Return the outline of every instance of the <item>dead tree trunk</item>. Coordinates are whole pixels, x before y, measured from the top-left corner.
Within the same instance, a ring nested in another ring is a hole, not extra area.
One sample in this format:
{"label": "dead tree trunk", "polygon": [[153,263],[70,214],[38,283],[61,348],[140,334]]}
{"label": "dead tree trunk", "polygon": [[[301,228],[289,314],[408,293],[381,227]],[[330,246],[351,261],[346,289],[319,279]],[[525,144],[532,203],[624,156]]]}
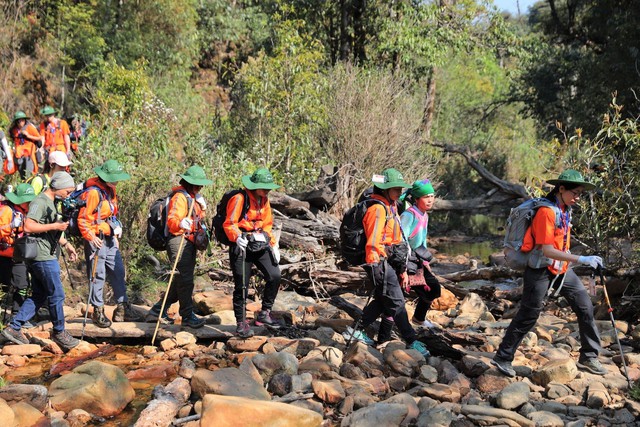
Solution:
{"label": "dead tree trunk", "polygon": [[191,388],[188,380],[179,376],[165,387],[157,386],[154,390],[154,399],[148,403],[147,407],[141,412],[140,416],[133,427],[153,427],[170,426],[179,410],[185,404],[191,393]]}

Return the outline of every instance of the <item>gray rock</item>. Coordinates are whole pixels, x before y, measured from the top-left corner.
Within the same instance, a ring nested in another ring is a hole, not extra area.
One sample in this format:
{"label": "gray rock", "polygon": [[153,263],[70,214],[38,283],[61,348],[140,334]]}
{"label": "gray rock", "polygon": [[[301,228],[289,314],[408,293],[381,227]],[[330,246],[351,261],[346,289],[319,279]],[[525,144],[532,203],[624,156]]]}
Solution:
{"label": "gray rock", "polygon": [[528,348],[529,349],[537,345],[538,343],[538,336],[532,331],[531,331],[526,334],[521,343],[524,348]]}
{"label": "gray rock", "polygon": [[551,401],[546,402],[536,402],[535,405],[538,411],[543,411],[550,412],[558,414],[565,415],[569,412],[567,406],[559,402]]}
{"label": "gray rock", "polygon": [[312,384],[313,376],[309,373],[301,373],[303,374],[291,376],[291,392],[300,393],[304,393],[308,392],[312,390]]}
{"label": "gray rock", "polygon": [[615,411],[615,413],[613,417],[616,421],[616,423],[621,424],[625,424],[629,425],[637,421],[636,417],[628,410],[625,408]]}
{"label": "gray rock", "polygon": [[461,368],[463,373],[468,376],[472,378],[478,377],[491,367],[480,359],[469,355],[465,355],[462,359]]}
{"label": "gray rock", "polygon": [[321,415],[324,415],[324,411],[323,404],[314,400],[310,399],[304,400],[299,400],[289,403],[292,405],[301,408],[313,411]]}
{"label": "gray rock", "polygon": [[550,399],[555,399],[570,395],[572,392],[570,388],[566,385],[554,382],[551,382],[546,385],[545,392],[546,396]]}
{"label": "gray rock", "polygon": [[568,409],[568,414],[573,416],[582,417],[598,417],[601,413],[601,411],[597,409],[594,409],[583,406],[569,406]]}
{"label": "gray rock", "polygon": [[598,382],[594,382],[588,386],[586,405],[590,408],[601,408],[607,405],[611,402],[611,397],[608,392],[606,388],[603,384]]}
{"label": "gray rock", "polygon": [[555,414],[550,412],[540,411],[530,413],[526,417],[535,422],[536,427],[564,427],[564,421],[559,416]]}
{"label": "gray rock", "polygon": [[278,373],[273,376],[269,382],[267,387],[268,391],[275,395],[279,396],[283,396],[287,394],[291,391],[292,385],[292,376],[286,373]]}
{"label": "gray rock", "polygon": [[538,410],[531,403],[527,402],[528,403],[523,404],[518,411],[519,414],[525,416],[525,417],[529,414],[533,412],[535,412]]}
{"label": "gray rock", "polygon": [[343,336],[332,329],[328,327],[321,327],[315,330],[309,331],[309,337],[313,338],[318,340],[322,346],[330,346],[334,347],[339,346],[345,346],[346,342]]}
{"label": "gray rock", "polygon": [[416,419],[420,413],[418,406],[414,398],[410,395],[406,393],[400,393],[389,398],[380,403],[395,403],[407,405],[408,411],[407,415],[401,425],[408,425],[416,420]]}
{"label": "gray rock", "polygon": [[296,356],[287,352],[275,352],[277,353],[265,354],[259,354],[253,357],[252,361],[254,365],[258,370],[264,381],[267,383],[274,374],[282,372],[294,375],[298,373],[298,368],[299,364]]}
{"label": "gray rock", "polygon": [[350,379],[357,380],[365,380],[366,378],[361,368],[357,367],[350,363],[343,363],[340,367],[340,372],[339,370],[340,375]]}
{"label": "gray rock", "polygon": [[539,385],[544,386],[552,381],[565,384],[574,379],[578,373],[577,367],[574,361],[568,357],[564,359],[556,360],[552,360],[548,362],[532,374],[532,378],[533,382]]}
{"label": "gray rock", "polygon": [[187,379],[191,379],[195,373],[196,371],[196,364],[190,359],[186,357],[181,360],[179,371],[178,374],[182,377]]}
{"label": "gray rock", "polygon": [[437,368],[438,374],[438,382],[446,384],[451,384],[458,376],[459,372],[453,365],[450,361],[444,359]]}
{"label": "gray rock", "polygon": [[408,412],[407,406],[403,404],[378,403],[371,406],[360,409],[345,417],[341,423],[341,427],[368,427],[375,426],[384,427],[399,426],[406,417]]}
{"label": "gray rock", "polygon": [[424,365],[419,368],[421,369],[420,370],[419,379],[424,382],[431,384],[437,382],[438,377],[438,373],[436,369],[436,368],[433,367],[428,365]]}
{"label": "gray rock", "polygon": [[439,405],[438,401],[429,397],[421,397],[419,401],[418,402],[418,406],[420,413],[424,412],[430,409],[434,408]]}
{"label": "gray rock", "polygon": [[496,403],[499,408],[510,410],[516,409],[529,400],[530,390],[528,385],[522,382],[514,382],[505,387],[496,397]]}
{"label": "gray rock", "polygon": [[20,402],[24,402],[37,409],[42,412],[47,405],[48,397],[48,391],[46,387],[41,385],[21,384],[9,384],[0,388],[0,398],[4,399],[10,406]]}
{"label": "gray rock", "polygon": [[450,426],[452,422],[457,418],[451,411],[446,408],[442,407],[436,407],[421,413],[420,414],[416,422],[416,427],[423,427]]}

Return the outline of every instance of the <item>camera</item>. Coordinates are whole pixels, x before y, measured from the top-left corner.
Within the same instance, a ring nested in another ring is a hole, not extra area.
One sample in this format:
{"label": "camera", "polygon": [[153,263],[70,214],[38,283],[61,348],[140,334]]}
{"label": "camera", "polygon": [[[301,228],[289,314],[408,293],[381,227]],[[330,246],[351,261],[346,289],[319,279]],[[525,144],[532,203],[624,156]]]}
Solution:
{"label": "camera", "polygon": [[76,211],[86,203],[85,201],[79,201],[74,198],[66,197],[68,198],[63,199],[61,204],[60,213],[63,221],[67,221],[71,219]]}

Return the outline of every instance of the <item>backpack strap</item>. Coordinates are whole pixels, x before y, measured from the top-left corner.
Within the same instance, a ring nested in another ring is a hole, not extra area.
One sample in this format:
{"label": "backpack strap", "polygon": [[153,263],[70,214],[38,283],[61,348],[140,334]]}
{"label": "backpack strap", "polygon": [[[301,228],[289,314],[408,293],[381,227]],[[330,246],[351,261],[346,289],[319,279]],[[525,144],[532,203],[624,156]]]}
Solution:
{"label": "backpack strap", "polygon": [[414,237],[423,229],[427,229],[429,217],[427,213],[422,214],[413,204],[407,211],[411,212],[416,219],[418,220],[418,224],[414,227],[412,233],[408,238],[410,239]]}

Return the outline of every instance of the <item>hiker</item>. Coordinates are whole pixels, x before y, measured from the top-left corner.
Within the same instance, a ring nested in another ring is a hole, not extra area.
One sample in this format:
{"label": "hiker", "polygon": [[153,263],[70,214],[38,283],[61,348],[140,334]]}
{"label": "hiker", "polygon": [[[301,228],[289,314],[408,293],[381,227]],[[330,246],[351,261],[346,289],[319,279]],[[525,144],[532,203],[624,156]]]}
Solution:
{"label": "hiker", "polygon": [[584,192],[596,188],[593,184],[586,182],[580,173],[574,170],[568,169],[561,173],[557,179],[547,180],[555,188],[544,197],[559,209],[561,217],[556,219],[556,209],[542,205],[537,211],[525,234],[521,251],[525,253],[540,247],[542,255],[535,260],[529,259],[529,265],[542,266],[541,268],[525,267],[523,279],[523,293],[518,311],[508,327],[492,362],[502,373],[512,378],[517,374],[512,366],[515,353],[523,338],[534,326],[544,306],[544,300],[549,288],[555,284],[563,283],[560,293],[568,302],[577,317],[581,344],[578,367],[594,374],[603,375],[607,372],[598,359],[600,344],[600,338],[594,318],[593,305],[586,289],[573,270],[569,267],[569,263],[580,263],[594,268],[603,267],[602,258],[598,256],[579,256],[570,253],[571,215],[571,207],[575,205]]}
{"label": "hiker", "polygon": [[70,123],[70,135],[71,149],[75,154],[78,150],[79,144],[82,139],[86,136],[87,126],[86,120],[82,119],[78,114],[74,114],[73,116],[69,118],[68,123]]}
{"label": "hiker", "polygon": [[[13,304],[11,310],[14,315],[18,312],[26,297],[28,285],[28,279],[27,266],[24,260],[14,260],[14,243],[17,238],[24,234],[24,218],[29,208],[29,204],[36,196],[33,188],[30,184],[22,183],[17,186],[14,192],[5,193],[6,200],[0,206],[0,282],[4,285],[6,294],[11,292]],[[33,326],[26,321],[23,327],[28,328]],[[8,306],[3,308],[8,311]],[[3,318],[3,324],[7,320]]]}
{"label": "hiker", "polygon": [[[122,226],[117,217],[118,213],[118,200],[116,190],[117,183],[130,179],[130,175],[124,171],[120,163],[115,160],[107,160],[104,164],[93,169],[98,176],[89,179],[84,184],[85,191],[79,197],[87,203],[79,209],[77,222],[79,231],[84,241],[85,258],[87,266],[87,273],[90,280],[90,303],[93,307],[92,321],[97,327],[104,328],[111,326],[111,321],[105,316],[104,309],[103,289],[107,278],[112,287],[117,304],[113,314],[113,321],[119,322],[140,320],[139,316],[133,311],[126,295],[125,271],[121,253],[119,247],[119,240],[122,236]],[[94,274],[92,261],[94,256],[98,256]]]}
{"label": "hiker", "polygon": [[70,135],[70,131],[68,123],[64,120],[60,119],[55,116],[57,112],[52,106],[46,106],[39,112],[44,116],[44,120],[40,126],[40,132],[44,137],[44,144],[45,154],[48,158],[49,153],[56,151],[62,151],[70,158],[72,158]]}
{"label": "hiker", "polygon": [[14,143],[14,147],[15,165],[19,173],[22,180],[24,180],[30,176],[37,174],[39,169],[38,165],[39,161],[39,150],[43,145],[45,138],[41,135],[36,127],[28,120],[29,118],[23,111],[19,111],[14,114],[12,126],[9,131]]}
{"label": "hiker", "polygon": [[60,151],[54,151],[49,154],[47,163],[46,163],[42,172],[35,175],[28,179],[27,182],[31,184],[34,190],[36,195],[40,194],[43,190],[47,189],[50,183],[51,177],[55,172],[62,171],[68,172],[68,168],[72,163],[64,152]]}
{"label": "hiker", "polygon": [[[245,189],[229,199],[226,208],[226,219],[223,225],[224,231],[231,243],[229,247],[229,257],[234,281],[233,308],[237,324],[236,333],[239,337],[246,338],[254,335],[245,316],[246,292],[250,280],[252,264],[256,266],[265,278],[265,287],[261,309],[254,320],[256,325],[278,326],[277,322],[272,318],[270,313],[278,293],[281,276],[279,267],[280,253],[272,232],[273,224],[273,217],[268,195],[271,190],[281,187],[274,183],[272,174],[265,168],[258,168],[250,175],[244,175],[241,180]],[[246,201],[244,197],[248,197],[248,209],[241,215]]]}
{"label": "hiker", "polygon": [[405,301],[401,286],[407,287],[409,280],[406,270],[408,246],[403,240],[397,209],[397,202],[404,188],[409,187],[398,170],[391,168],[383,170],[382,175],[373,175],[373,193],[370,197],[383,203],[372,203],[366,211],[363,221],[364,229],[367,240],[365,248],[366,265],[364,267],[374,285],[372,301],[362,310],[361,329],[353,331],[350,327],[344,334],[347,338],[352,333],[354,338],[368,345],[375,345],[374,341],[365,334],[365,329],[382,315],[381,324],[378,333],[378,343],[381,344],[391,339],[391,332],[395,322],[402,337],[407,342],[407,347],[418,351],[426,357],[430,355],[424,344],[416,339],[416,333],[410,323],[405,306]]}
{"label": "hiker", "polygon": [[408,265],[409,283],[407,290],[413,289],[418,296],[418,301],[410,323],[416,326],[429,329],[437,327],[426,319],[426,315],[433,301],[441,296],[441,285],[431,270],[429,263],[433,256],[427,248],[428,222],[429,218],[428,212],[432,209],[435,201],[435,191],[429,179],[415,181],[410,189],[401,196],[401,201],[411,203],[410,207],[401,214],[401,226],[405,237],[411,248],[411,254]]}
{"label": "hiker", "polygon": [[[205,325],[205,319],[197,316],[194,312],[192,296],[194,288],[194,274],[197,250],[207,248],[199,245],[202,234],[206,232],[203,228],[207,205],[203,196],[199,193],[203,186],[213,184],[212,180],[207,179],[203,168],[197,165],[193,165],[187,169],[185,173],[180,176],[179,186],[172,188],[172,195],[167,208],[167,227],[170,237],[166,247],[172,266],[181,250],[180,257],[176,266],[176,275],[169,289],[161,320],[165,323],[174,323],[167,313],[168,306],[179,301],[179,313],[182,319],[182,325],[193,328],[199,328]],[[150,310],[147,316],[148,321],[157,320],[164,300],[161,298]]]}
{"label": "hiker", "polygon": [[30,204],[27,216],[24,222],[24,231],[37,239],[37,255],[34,260],[27,262],[29,272],[31,276],[31,296],[26,299],[19,311],[2,333],[5,338],[17,344],[28,344],[29,340],[22,332],[23,325],[36,314],[39,309],[47,300],[53,328],[52,338],[65,352],[77,346],[79,341],[71,336],[65,329],[65,321],[63,307],[65,296],[64,291],[60,278],[61,274],[60,265],[57,258],[61,247],[67,250],[70,261],[76,261],[77,253],[71,244],[62,234],[68,227],[69,223],[58,221],[59,215],[55,205],[55,200],[65,199],[74,189],[75,185],[72,177],[67,172],[57,172],[52,177],[50,187],[37,196]]}

